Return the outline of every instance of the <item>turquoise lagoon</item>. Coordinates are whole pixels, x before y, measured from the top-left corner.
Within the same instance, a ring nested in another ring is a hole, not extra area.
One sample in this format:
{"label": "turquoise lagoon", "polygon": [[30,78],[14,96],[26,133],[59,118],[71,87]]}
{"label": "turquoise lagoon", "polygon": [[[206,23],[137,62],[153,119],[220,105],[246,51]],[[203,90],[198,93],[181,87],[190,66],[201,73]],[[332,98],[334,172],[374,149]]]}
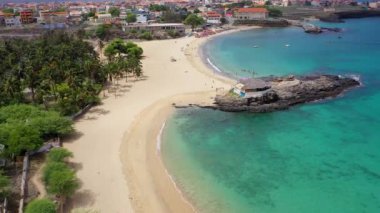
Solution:
{"label": "turquoise lagoon", "polygon": [[[344,33],[327,33],[319,35],[309,35],[296,28],[263,29],[241,32],[215,38],[204,46],[206,56],[222,70],[232,75],[242,77],[251,75],[241,69],[254,69],[258,76],[314,73],[353,74],[360,75],[365,86],[351,91],[336,99],[302,105],[286,111],[262,114],[229,113],[205,109],[180,109],[167,121],[163,134],[162,155],[167,168],[182,191],[200,212],[257,212],[261,213],[284,212],[309,212],[354,213],[361,212],[376,213],[380,211],[380,18],[348,20],[344,24],[333,25],[344,28]],[[252,48],[256,44],[260,48]]]}

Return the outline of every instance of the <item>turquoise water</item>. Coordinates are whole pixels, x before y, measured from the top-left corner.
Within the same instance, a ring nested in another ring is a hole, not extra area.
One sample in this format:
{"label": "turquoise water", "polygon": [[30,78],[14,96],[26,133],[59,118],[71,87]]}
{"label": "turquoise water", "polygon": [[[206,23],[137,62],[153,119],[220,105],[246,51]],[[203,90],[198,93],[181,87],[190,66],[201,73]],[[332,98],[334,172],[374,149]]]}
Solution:
{"label": "turquoise water", "polygon": [[[243,32],[216,38],[206,45],[206,49],[213,63],[225,71],[240,76],[251,75],[240,70],[252,67],[259,76],[269,75],[298,74],[319,72],[341,74],[359,74],[365,85],[347,93],[342,97],[332,100],[298,106],[286,111],[263,114],[231,113],[196,108],[179,110],[167,121],[163,136],[162,152],[164,161],[176,182],[200,212],[330,212],[337,213],[380,212],[380,41],[380,18],[350,20],[338,26],[345,29],[340,40],[334,32],[318,35],[305,34],[297,28],[267,29]],[[251,47],[259,44],[259,48]]]}

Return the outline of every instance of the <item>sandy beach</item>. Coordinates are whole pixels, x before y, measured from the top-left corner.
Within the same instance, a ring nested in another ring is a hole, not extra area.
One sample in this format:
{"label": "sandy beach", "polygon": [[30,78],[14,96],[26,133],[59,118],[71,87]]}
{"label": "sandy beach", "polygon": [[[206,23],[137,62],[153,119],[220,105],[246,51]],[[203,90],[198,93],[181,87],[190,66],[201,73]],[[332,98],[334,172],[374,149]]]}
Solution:
{"label": "sandy beach", "polygon": [[[176,187],[167,172],[160,158],[157,146],[157,137],[166,119],[174,109],[173,103],[178,105],[195,104],[211,104],[217,91],[230,89],[234,82],[232,80],[216,74],[207,66],[203,63],[198,53],[198,47],[209,38],[188,37],[172,40],[142,42],[138,43],[144,50],[143,68],[145,77],[139,80],[129,79],[122,79],[109,90],[105,91],[102,104],[93,108],[74,124],[78,134],[63,145],[74,153],[74,157],[71,162],[77,170],[77,175],[81,182],[81,188],[73,198],[72,208],[89,208],[103,212],[191,212],[195,210]],[[171,62],[171,58],[176,58],[175,62]]]}

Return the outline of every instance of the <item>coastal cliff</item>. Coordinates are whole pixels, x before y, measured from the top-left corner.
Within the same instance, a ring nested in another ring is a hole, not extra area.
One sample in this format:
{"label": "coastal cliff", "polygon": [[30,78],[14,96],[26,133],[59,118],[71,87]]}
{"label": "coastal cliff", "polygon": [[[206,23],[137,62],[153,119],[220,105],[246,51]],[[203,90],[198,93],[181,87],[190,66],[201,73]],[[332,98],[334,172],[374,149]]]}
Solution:
{"label": "coastal cliff", "polygon": [[227,94],[215,98],[215,108],[223,111],[236,112],[246,111],[251,112],[269,112],[286,109],[294,105],[323,99],[337,96],[347,89],[361,85],[358,80],[351,78],[332,75],[317,75],[319,76],[283,77],[272,77],[263,79],[271,88],[264,91],[254,92],[250,96],[242,97],[231,91]]}
{"label": "coastal cliff", "polygon": [[344,11],[332,13],[325,14],[317,16],[321,21],[328,22],[337,22],[335,23],[343,22],[343,19],[356,18],[376,17],[379,17],[380,15],[380,10],[378,9],[376,10],[360,10],[348,11]]}

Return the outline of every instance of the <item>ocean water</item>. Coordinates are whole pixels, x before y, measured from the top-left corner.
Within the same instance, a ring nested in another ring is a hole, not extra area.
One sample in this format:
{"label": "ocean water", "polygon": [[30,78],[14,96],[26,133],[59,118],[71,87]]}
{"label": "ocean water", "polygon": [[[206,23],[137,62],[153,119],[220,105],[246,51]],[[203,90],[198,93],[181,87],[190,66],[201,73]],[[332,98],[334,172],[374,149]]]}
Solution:
{"label": "ocean water", "polygon": [[[240,70],[253,68],[257,76],[317,73],[348,74],[360,75],[364,85],[346,93],[340,98],[296,106],[289,110],[263,114],[229,113],[206,109],[191,108],[178,110],[167,122],[163,133],[162,156],[169,171],[178,185],[188,198],[200,212],[257,212],[261,213],[284,212],[363,213],[380,213],[380,18],[347,20],[346,23],[334,25],[345,29],[343,33],[327,33],[319,35],[309,35],[296,28],[263,29],[236,33],[215,38],[204,47],[211,61],[221,69],[239,77],[252,75]],[[256,44],[260,48],[252,48]]]}

